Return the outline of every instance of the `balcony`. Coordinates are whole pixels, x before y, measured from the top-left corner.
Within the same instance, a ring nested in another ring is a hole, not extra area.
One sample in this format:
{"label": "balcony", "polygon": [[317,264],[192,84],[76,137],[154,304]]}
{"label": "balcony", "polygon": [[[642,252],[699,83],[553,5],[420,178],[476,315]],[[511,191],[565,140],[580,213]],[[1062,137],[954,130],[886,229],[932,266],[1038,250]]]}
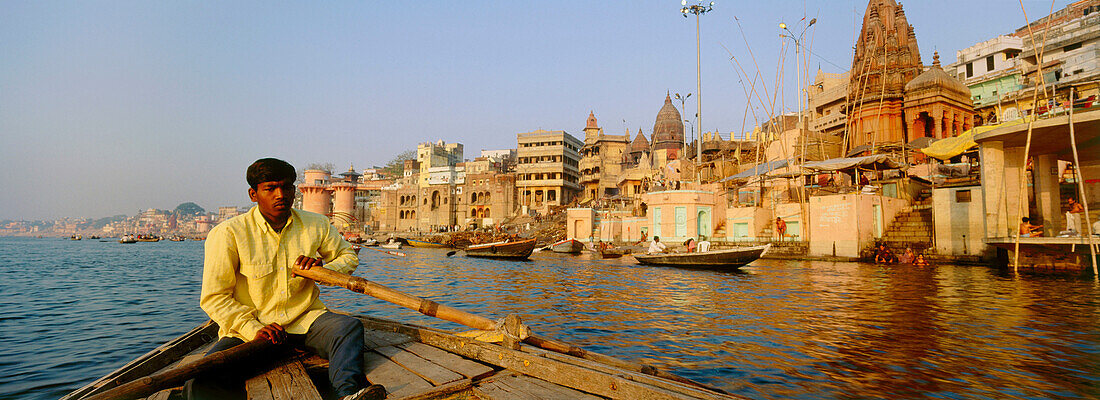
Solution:
{"label": "balcony", "polygon": [[818,132],[822,132],[835,127],[843,126],[846,122],[846,115],[839,113],[832,114],[820,117],[813,120],[810,125],[810,130]]}

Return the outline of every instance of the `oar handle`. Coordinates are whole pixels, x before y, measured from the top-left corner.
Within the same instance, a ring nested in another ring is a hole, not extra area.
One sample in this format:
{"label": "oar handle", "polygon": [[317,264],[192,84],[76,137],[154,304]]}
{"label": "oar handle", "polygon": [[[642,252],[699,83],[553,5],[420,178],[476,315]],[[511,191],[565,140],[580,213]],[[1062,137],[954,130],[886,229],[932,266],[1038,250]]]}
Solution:
{"label": "oar handle", "polygon": [[480,330],[497,330],[497,324],[490,319],[429,300],[409,295],[359,277],[348,275],[322,267],[314,267],[307,270],[293,269],[294,274],[319,282],[342,287],[355,292],[364,294],[401,306],[415,310],[426,315],[442,319]]}

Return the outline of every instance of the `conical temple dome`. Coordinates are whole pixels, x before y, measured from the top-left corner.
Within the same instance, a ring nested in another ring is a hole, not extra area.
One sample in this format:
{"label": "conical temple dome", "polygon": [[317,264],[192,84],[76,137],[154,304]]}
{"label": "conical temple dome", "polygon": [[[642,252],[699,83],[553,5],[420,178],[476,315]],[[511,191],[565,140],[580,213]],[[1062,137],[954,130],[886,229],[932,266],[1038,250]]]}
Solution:
{"label": "conical temple dome", "polygon": [[653,130],[653,134],[652,138],[654,146],[658,149],[665,148],[678,148],[682,145],[684,138],[684,129],[681,114],[672,103],[671,97],[667,93],[664,104],[657,115]]}

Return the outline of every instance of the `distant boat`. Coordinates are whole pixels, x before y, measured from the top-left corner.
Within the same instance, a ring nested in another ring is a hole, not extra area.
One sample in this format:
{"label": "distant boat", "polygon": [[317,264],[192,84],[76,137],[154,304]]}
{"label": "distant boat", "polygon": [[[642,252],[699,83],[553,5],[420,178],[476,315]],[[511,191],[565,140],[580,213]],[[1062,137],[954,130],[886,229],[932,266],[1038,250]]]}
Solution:
{"label": "distant boat", "polygon": [[140,236],[135,239],[140,242],[158,242],[162,239],[161,238],[157,236]]}
{"label": "distant boat", "polygon": [[77,241],[82,240],[82,236],[80,235],[72,235],[71,237],[70,235],[70,240],[72,240]]}
{"label": "distant boat", "polygon": [[505,241],[481,244],[468,246],[465,250],[465,255],[469,257],[497,258],[510,259],[528,259],[536,246],[536,239],[530,239],[526,240],[511,242]]}
{"label": "distant boat", "polygon": [[555,243],[550,246],[551,250],[558,253],[567,253],[576,254],[581,252],[584,248],[584,244],[576,239],[567,239]]}
{"label": "distant boat", "polygon": [[89,235],[89,239],[100,239],[100,236],[95,235],[91,235],[90,237]]}
{"label": "distant boat", "polygon": [[124,235],[119,239],[119,243],[126,244],[132,243],[136,243],[137,239],[132,235]]}
{"label": "distant boat", "polygon": [[379,245],[379,247],[387,249],[395,249],[393,250],[399,249],[402,247],[402,243],[397,241],[393,241],[395,242],[384,243]]}
{"label": "distant boat", "polygon": [[692,268],[717,269],[737,269],[758,259],[765,254],[771,245],[747,247],[740,247],[732,249],[703,252],[683,253],[634,254],[633,256],[640,264]]}
{"label": "distant boat", "polygon": [[379,242],[375,239],[371,238],[366,240],[361,243],[361,246],[365,247],[378,246]]}
{"label": "distant boat", "polygon": [[414,247],[425,248],[445,248],[449,246],[447,246],[441,243],[430,242],[410,239],[405,239],[408,243],[410,245]]}

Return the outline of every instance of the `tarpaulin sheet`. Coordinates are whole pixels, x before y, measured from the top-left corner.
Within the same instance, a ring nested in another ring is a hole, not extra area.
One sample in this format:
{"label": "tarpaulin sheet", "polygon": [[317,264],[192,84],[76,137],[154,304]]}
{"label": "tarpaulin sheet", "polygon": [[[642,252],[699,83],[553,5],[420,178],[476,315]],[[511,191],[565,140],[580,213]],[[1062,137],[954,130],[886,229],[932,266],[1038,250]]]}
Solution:
{"label": "tarpaulin sheet", "polygon": [[857,166],[867,168],[876,167],[882,170],[907,168],[907,165],[894,160],[887,155],[881,154],[861,157],[839,158],[821,161],[806,163],[804,167],[821,171],[836,171],[850,169]]}
{"label": "tarpaulin sheet", "polygon": [[946,160],[959,155],[978,145],[973,139],[975,135],[992,130],[997,128],[1025,123],[1026,119],[1017,119],[1017,120],[995,125],[987,125],[974,128],[964,132],[958,136],[941,139],[922,149],[919,150],[930,157],[942,160]]}
{"label": "tarpaulin sheet", "polygon": [[778,160],[765,163],[759,164],[738,174],[727,177],[722,179],[721,182],[750,178],[758,174],[764,174],[776,169],[786,167],[788,164],[788,160]]}

